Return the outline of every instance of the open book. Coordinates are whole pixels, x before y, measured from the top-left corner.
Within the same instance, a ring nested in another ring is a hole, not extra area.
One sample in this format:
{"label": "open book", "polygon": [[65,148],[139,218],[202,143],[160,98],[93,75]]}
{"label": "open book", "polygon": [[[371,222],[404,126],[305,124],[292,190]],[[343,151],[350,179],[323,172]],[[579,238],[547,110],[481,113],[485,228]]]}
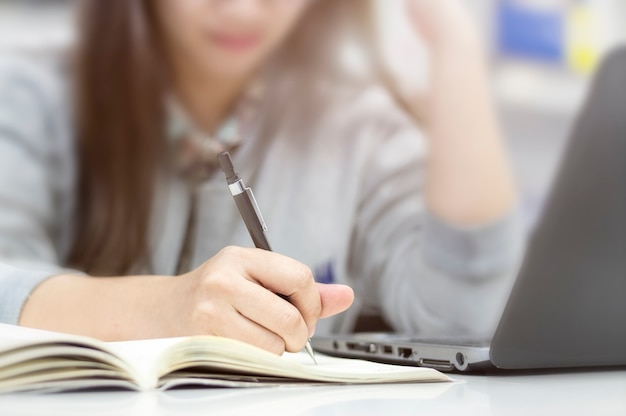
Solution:
{"label": "open book", "polygon": [[275,355],[245,343],[226,338],[207,336],[116,342],[102,342],[91,338],[0,324],[0,393],[28,390],[60,391],[104,387],[140,390],[163,389],[184,385],[197,385],[231,387],[258,387],[290,384],[345,383],[363,384],[369,383],[418,382],[450,381],[448,377],[432,369],[388,365],[359,360],[336,358],[318,355],[316,366],[306,353]]}

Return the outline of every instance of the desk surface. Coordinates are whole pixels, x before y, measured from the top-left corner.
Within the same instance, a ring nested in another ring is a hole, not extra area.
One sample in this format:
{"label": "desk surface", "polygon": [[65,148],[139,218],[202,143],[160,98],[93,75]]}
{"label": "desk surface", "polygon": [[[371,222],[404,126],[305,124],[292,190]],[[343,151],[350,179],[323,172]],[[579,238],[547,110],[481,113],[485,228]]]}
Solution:
{"label": "desk surface", "polygon": [[395,415],[422,414],[453,415],[611,415],[626,416],[626,369],[608,371],[583,371],[554,374],[482,375],[457,375],[455,383],[355,386],[336,386],[238,389],[189,389],[164,392],[87,392],[44,395],[26,394],[0,396],[0,416],[45,415],[93,416],[108,415],[268,415]]}

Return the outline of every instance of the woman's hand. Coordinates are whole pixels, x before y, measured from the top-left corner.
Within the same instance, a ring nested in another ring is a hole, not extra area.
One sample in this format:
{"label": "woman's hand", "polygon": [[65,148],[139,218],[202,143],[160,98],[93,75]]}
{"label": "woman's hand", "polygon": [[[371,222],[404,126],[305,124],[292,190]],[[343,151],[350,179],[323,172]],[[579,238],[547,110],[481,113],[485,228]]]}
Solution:
{"label": "woman's hand", "polygon": [[[238,339],[279,354],[285,351],[299,351],[313,334],[318,320],[341,312],[349,307],[353,299],[353,291],[345,286],[316,284],[310,268],[290,258],[263,250],[234,247],[227,247],[197,269],[176,279],[175,288],[179,302],[174,302],[173,322],[183,334],[209,334]],[[288,302],[276,294],[287,296]]]}
{"label": "woman's hand", "polygon": [[[198,335],[216,335],[237,339],[279,354],[286,351],[300,351],[314,331],[318,320],[342,312],[350,306],[355,295],[348,286],[316,284],[310,270],[304,265],[290,258],[274,253],[256,249],[228,247],[198,268],[182,276],[137,276],[96,278],[78,275],[60,275],[43,282],[33,293],[25,305],[20,318],[20,325],[90,336],[105,340],[120,340]],[[277,293],[288,297],[289,302],[281,298]]]}

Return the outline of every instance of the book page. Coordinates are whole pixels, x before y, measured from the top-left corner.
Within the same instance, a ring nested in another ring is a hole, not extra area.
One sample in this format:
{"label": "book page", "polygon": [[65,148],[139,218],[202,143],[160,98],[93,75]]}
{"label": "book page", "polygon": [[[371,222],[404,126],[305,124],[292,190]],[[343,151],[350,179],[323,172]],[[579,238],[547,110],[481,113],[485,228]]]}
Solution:
{"label": "book page", "polygon": [[110,350],[115,352],[119,356],[123,358],[126,362],[131,363],[137,375],[137,383],[141,389],[146,390],[156,388],[158,384],[160,376],[164,368],[169,368],[168,357],[167,351],[171,349],[176,350],[178,345],[188,338],[165,338],[163,339],[154,339],[112,342],[107,343]]}
{"label": "book page", "polygon": [[435,370],[427,368],[406,366],[392,365],[363,360],[332,357],[321,354],[316,354],[317,365],[311,362],[311,359],[305,352],[294,354],[284,354],[283,358],[299,365],[311,376],[318,377],[327,381],[350,382],[388,382],[412,380],[417,381],[452,381],[449,377]]}
{"label": "book page", "polygon": [[450,381],[448,377],[432,369],[389,365],[360,360],[337,358],[316,354],[318,365],[314,364],[309,356],[304,352],[294,354],[286,353],[281,357],[245,343],[230,339],[210,336],[130,341],[109,343],[109,348],[134,366],[141,378],[138,383],[142,389],[150,389],[158,387],[171,387],[184,384],[231,387],[243,387],[277,385],[308,382],[313,383],[377,383],[411,381]]}
{"label": "book page", "polygon": [[[287,353],[282,356],[277,356],[266,351],[232,339],[205,336],[186,338],[172,344],[159,360],[160,364],[158,376],[171,382],[176,376],[177,372],[183,377],[189,378],[190,374],[194,374],[198,378],[208,378],[215,376],[222,380],[240,380],[242,375],[255,376],[267,383],[271,382],[271,378],[290,379],[313,382],[354,383],[379,383],[429,381],[450,381],[451,379],[438,371],[426,368],[397,366],[366,361],[331,357],[318,355],[318,365],[315,365],[306,353],[291,354]],[[248,382],[251,378],[242,381]]]}
{"label": "book page", "polygon": [[132,366],[112,352],[106,343],[91,338],[4,324],[0,324],[0,392],[35,389],[61,382],[68,390],[75,379],[74,388],[82,388],[86,379],[101,379],[102,385],[106,382],[111,386],[136,384],[137,375]]}
{"label": "book page", "polygon": [[63,342],[61,343],[69,343],[73,342],[86,345],[94,346],[94,348],[99,348],[102,344],[98,341],[90,338],[67,334],[19,326],[0,323],[0,353],[7,350],[16,349],[34,344]]}
{"label": "book page", "polygon": [[146,390],[185,384],[238,387],[280,385],[298,383],[351,383],[355,384],[430,381],[450,381],[448,377],[433,369],[388,365],[360,360],[346,359],[317,355],[317,366],[306,353],[276,355],[248,344],[231,339],[209,336],[115,342],[103,342],[89,338],[0,324],[0,392],[33,389],[44,387],[54,389],[55,383],[69,389],[82,388],[89,381],[98,381],[97,385],[126,386],[133,384],[139,389]]}

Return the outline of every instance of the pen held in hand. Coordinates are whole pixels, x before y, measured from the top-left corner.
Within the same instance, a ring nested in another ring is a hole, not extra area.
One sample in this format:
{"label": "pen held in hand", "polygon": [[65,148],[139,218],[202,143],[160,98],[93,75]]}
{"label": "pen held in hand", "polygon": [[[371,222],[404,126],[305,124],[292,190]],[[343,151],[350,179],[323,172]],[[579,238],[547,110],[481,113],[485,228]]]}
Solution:
{"label": "pen held in hand", "polygon": [[[218,155],[218,160],[221,168],[225,175],[230,192],[233,197],[242,218],[256,248],[272,251],[265,232],[267,227],[260,211],[252,190],[246,186],[242,179],[238,176],[228,152],[223,152]],[[305,349],[316,365],[317,363],[314,353],[309,339],[306,344]],[[288,296],[277,294],[284,300],[289,301]]]}

